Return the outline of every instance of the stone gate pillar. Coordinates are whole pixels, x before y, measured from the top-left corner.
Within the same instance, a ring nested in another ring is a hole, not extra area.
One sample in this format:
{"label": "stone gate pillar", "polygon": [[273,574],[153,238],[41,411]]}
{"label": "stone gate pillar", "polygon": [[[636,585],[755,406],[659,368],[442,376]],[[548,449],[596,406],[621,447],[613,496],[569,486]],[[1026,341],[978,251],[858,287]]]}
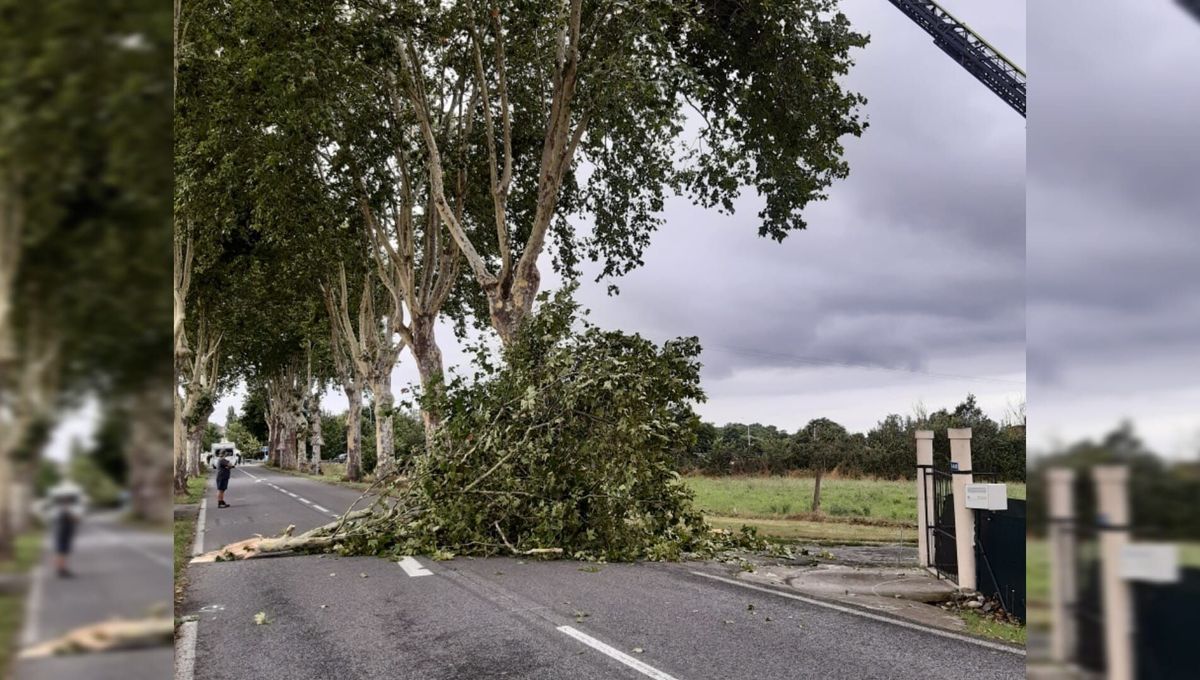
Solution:
{"label": "stone gate pillar", "polygon": [[933,549],[931,543],[932,538],[928,529],[931,520],[927,513],[933,494],[932,466],[933,462],[933,431],[925,430],[919,430],[915,432],[917,465],[917,512],[919,563],[922,567],[928,567],[930,563],[929,556]]}
{"label": "stone gate pillar", "polygon": [[958,584],[960,590],[976,591],[976,565],[974,543],[975,529],[973,511],[966,507],[966,485],[972,482],[971,465],[971,428],[948,429],[951,448],[951,471],[953,475],[952,483],[955,526]]}
{"label": "stone gate pillar", "polygon": [[1100,546],[1102,594],[1107,675],[1108,680],[1131,680],[1134,676],[1134,652],[1132,642],[1132,595],[1130,586],[1120,575],[1120,564],[1122,549],[1129,539],[1128,467],[1124,465],[1102,465],[1093,470],[1097,500],[1097,515]]}
{"label": "stone gate pillar", "polygon": [[1075,471],[1068,468],[1050,468],[1046,473],[1049,529],[1048,527],[1049,579],[1051,591],[1051,657],[1053,661],[1064,664],[1073,659],[1076,640],[1073,607],[1077,598],[1075,540],[1074,524],[1075,520],[1073,489]]}

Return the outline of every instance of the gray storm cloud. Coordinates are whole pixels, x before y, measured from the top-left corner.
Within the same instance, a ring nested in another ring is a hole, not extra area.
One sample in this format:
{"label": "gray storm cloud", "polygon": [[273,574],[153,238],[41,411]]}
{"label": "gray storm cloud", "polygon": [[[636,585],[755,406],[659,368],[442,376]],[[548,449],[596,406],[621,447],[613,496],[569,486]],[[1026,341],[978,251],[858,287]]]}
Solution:
{"label": "gray storm cloud", "polygon": [[1150,442],[1167,453],[1187,453],[1179,448],[1198,428],[1194,418],[1184,417],[1195,405],[1187,396],[1199,386],[1195,346],[1200,337],[1200,278],[1196,274],[1200,243],[1195,230],[1200,204],[1196,181],[1200,174],[1200,93],[1193,66],[1200,61],[1200,26],[1172,2],[1071,1],[1030,5],[1033,76],[1031,80],[1028,179],[1028,330],[1031,411],[1042,421],[1041,434],[1094,434],[1123,417],[1132,418]]}

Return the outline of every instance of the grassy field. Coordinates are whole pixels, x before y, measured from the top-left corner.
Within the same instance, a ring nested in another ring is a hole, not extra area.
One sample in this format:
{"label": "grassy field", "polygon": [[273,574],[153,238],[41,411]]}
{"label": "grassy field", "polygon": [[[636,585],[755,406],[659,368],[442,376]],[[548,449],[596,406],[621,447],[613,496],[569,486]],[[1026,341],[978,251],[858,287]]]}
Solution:
{"label": "grassy field", "polygon": [[[0,677],[8,677],[15,654],[17,641],[17,635],[21,625],[24,611],[24,604],[20,595],[14,594],[0,594]],[[0,561],[0,573],[6,574],[27,572],[36,562],[39,555],[43,536],[40,531],[34,531],[17,537],[15,544],[15,557],[10,560]]]}
{"label": "grassy field", "polygon": [[[196,529],[197,515],[181,518],[175,518],[174,523],[174,576],[176,609],[178,609],[183,592],[186,586],[186,578],[183,570],[191,557],[191,551]],[[184,494],[175,494],[175,504],[198,504],[203,496],[207,483],[207,477],[201,476],[188,479],[188,491]]]}
{"label": "grassy field", "polygon": [[[714,525],[722,527],[738,526],[743,523],[758,527],[762,534],[786,540],[808,540],[826,542],[916,542],[916,487],[913,481],[826,479],[822,482],[821,514],[810,513],[814,479],[798,477],[685,477],[685,481],[695,493],[697,505]],[[1025,499],[1025,485],[1009,483],[1010,498]]]}

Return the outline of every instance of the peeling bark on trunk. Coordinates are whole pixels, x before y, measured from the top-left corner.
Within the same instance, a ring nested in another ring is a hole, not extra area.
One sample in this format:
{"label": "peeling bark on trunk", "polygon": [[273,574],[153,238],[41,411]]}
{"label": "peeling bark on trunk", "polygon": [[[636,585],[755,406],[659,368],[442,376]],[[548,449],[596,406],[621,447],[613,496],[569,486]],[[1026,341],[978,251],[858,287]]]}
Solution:
{"label": "peeling bark on trunk", "polygon": [[323,444],[321,416],[319,408],[319,401],[314,397],[314,402],[318,406],[312,419],[311,434],[311,455],[309,463],[310,472],[314,474],[321,474],[321,451]]}
{"label": "peeling bark on trunk", "polygon": [[279,467],[279,444],[280,430],[278,420],[273,413],[268,412],[266,418],[268,429],[268,456],[267,465],[276,467]]}
{"label": "peeling bark on trunk", "polygon": [[516,268],[511,275],[512,279],[485,290],[489,303],[489,313],[492,325],[504,346],[508,346],[513,343],[522,324],[531,311],[540,287],[540,274],[534,257],[527,262]]}
{"label": "peeling bark on trunk", "polygon": [[298,425],[296,437],[296,444],[297,460],[296,469],[302,469],[307,470],[308,466],[307,436],[306,436],[308,425],[306,421],[301,419]]}
{"label": "peeling bark on trunk", "polygon": [[378,378],[372,381],[371,386],[376,452],[376,466],[374,472],[376,478],[391,476],[396,472],[393,421],[394,398],[391,391],[390,376],[383,378]]}
{"label": "peeling bark on trunk", "polygon": [[165,453],[172,440],[172,401],[167,398],[168,386],[165,380],[150,382],[132,396],[129,410],[131,421],[129,447],[127,451],[132,515],[139,520],[165,525],[171,523],[172,499],[169,492],[171,471]]}
{"label": "peeling bark on trunk", "polygon": [[179,394],[178,381],[177,376],[173,397],[173,490],[180,495],[186,491],[188,475],[187,470],[187,456],[186,429],[183,422],[183,400]]}
{"label": "peeling bark on trunk", "polygon": [[[194,351],[188,350],[185,330],[182,325],[182,303],[177,290],[176,311],[176,338],[174,379],[172,404],[175,414],[173,420],[174,488],[177,493],[185,492],[187,485],[187,478],[200,475],[200,444],[206,427],[213,410],[220,373],[218,353],[222,335],[209,333],[203,311],[198,311],[197,338]],[[177,247],[176,266],[180,266],[181,256]],[[183,284],[186,293],[186,277]]]}
{"label": "peeling bark on trunk", "polygon": [[271,434],[274,444],[274,464],[284,469],[299,470],[299,452],[297,446],[303,420],[302,403],[305,396],[305,384],[296,363],[291,363],[266,381],[268,409],[274,421],[274,428]]}
{"label": "peeling bark on trunk", "polygon": [[277,444],[278,448],[278,456],[277,466],[283,469],[293,469],[295,457],[295,429],[285,416],[280,419],[278,440]]}
{"label": "peeling bark on trunk", "polygon": [[202,422],[188,428],[187,452],[187,475],[190,477],[197,477],[201,475],[200,462],[202,458],[202,442],[208,421],[208,416],[204,414]]}
{"label": "peeling bark on trunk", "polygon": [[361,425],[362,393],[356,384],[349,384],[344,387],[348,402],[347,421],[347,443],[346,478],[351,481],[360,481],[363,475],[361,452]]}
{"label": "peeling bark on trunk", "polygon": [[32,506],[35,500],[34,496],[31,470],[28,465],[24,465],[14,470],[10,511],[10,525],[14,536],[22,534],[31,527]]}
{"label": "peeling bark on trunk", "polygon": [[[413,318],[411,325],[411,340],[409,344],[417,365],[422,389],[426,392],[443,387],[443,358],[434,333],[435,317],[428,315],[420,315]],[[427,408],[422,408],[421,413],[424,427],[427,453],[433,451],[433,436],[440,421],[440,414],[433,412]]]}

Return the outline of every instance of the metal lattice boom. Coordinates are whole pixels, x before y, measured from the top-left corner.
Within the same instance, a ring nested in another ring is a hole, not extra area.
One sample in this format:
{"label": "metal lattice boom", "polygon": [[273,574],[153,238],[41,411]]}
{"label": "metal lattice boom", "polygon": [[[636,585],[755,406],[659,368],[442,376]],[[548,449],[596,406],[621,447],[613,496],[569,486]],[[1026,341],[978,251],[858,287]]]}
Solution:
{"label": "metal lattice boom", "polygon": [[1026,73],[984,40],[965,24],[954,17],[932,0],[889,0],[899,9],[933,37],[935,43],[965,69],[1024,117],[1026,113]]}
{"label": "metal lattice boom", "polygon": [[1200,0],[1179,0],[1179,4],[1192,13],[1195,18],[1200,19]]}

